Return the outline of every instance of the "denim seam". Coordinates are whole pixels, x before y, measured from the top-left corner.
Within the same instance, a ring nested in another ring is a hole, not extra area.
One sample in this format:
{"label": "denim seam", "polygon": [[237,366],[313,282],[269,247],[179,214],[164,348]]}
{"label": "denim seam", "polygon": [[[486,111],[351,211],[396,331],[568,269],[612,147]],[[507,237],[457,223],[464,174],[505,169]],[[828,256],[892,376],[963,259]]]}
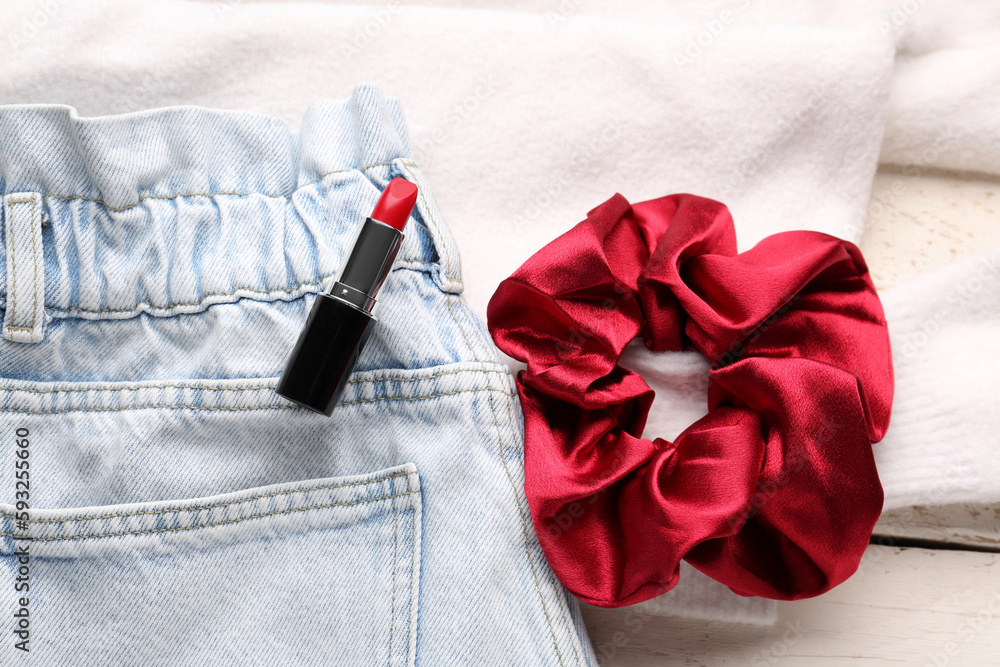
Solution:
{"label": "denim seam", "polygon": [[446,301],[449,311],[459,330],[475,361],[481,363],[482,363],[467,334],[465,329],[459,321],[457,316],[452,306],[451,298],[452,294],[446,294]]}
{"label": "denim seam", "polygon": [[17,254],[15,244],[16,234],[13,229],[13,209],[16,204],[28,203],[20,199],[19,201],[11,200],[9,203],[9,208],[8,223],[6,232],[10,235],[9,238],[10,246],[8,256],[10,257],[12,270],[12,285],[10,286],[11,298],[11,322],[16,322],[16,300],[18,292],[17,288],[16,271],[16,258]]}
{"label": "denim seam", "polygon": [[[503,450],[503,439],[500,431],[498,415],[493,405],[492,396],[487,396],[487,402],[493,415],[494,425],[497,432],[500,458],[513,492],[515,504],[521,521],[524,540],[525,554],[534,579],[535,585],[550,632],[560,665],[565,666],[554,629],[540,585],[539,579],[530,552],[527,528],[515,485],[510,472]],[[479,361],[478,356],[462,324],[451,306],[450,297],[447,301],[450,313],[464,340],[474,358]],[[510,396],[510,392],[505,392],[489,387],[487,391],[504,393]]]}
{"label": "denim seam", "polygon": [[503,449],[503,440],[499,425],[499,420],[491,395],[486,399],[492,413],[498,439],[498,449],[502,464],[511,487],[521,523],[525,553],[530,568],[533,576],[535,585],[550,632],[560,665],[565,666],[559,644],[545,600],[544,595],[541,590],[539,577],[530,551],[528,530],[522,507],[517,494],[517,487],[512,477]]}
{"label": "denim seam", "polygon": [[173,404],[175,405],[141,405],[117,408],[72,408],[60,410],[29,410],[0,407],[0,413],[7,412],[21,414],[65,414],[75,412],[116,412],[132,410],[153,409],[173,409],[207,411],[239,411],[285,409],[302,409],[295,405],[273,405],[238,407],[209,407]]}
{"label": "denim seam", "polygon": [[334,503],[282,510],[230,520],[192,526],[113,533],[44,538],[23,536],[4,532],[0,532],[0,536],[16,538],[20,540],[37,542],[56,541],[65,541],[81,539],[91,539],[171,532],[186,531],[231,524],[283,514],[336,507],[354,506],[367,503],[393,499],[399,497],[412,495],[417,492],[402,493],[346,503]]}
{"label": "denim seam", "polygon": [[392,401],[396,400],[401,401],[410,401],[427,400],[427,399],[464,393],[485,391],[483,392],[497,392],[511,397],[512,393],[487,387],[480,387],[482,388],[457,390],[452,392],[444,392],[426,396],[414,397],[382,397],[371,399],[363,399],[340,403],[337,405],[349,405],[363,403],[368,403],[386,400]]}
{"label": "denim seam", "polygon": [[[564,606],[561,616],[566,630],[578,665],[581,664],[580,654],[577,650],[578,640],[578,635],[573,630],[568,608]],[[552,567],[547,567],[548,573],[548,577],[555,591],[559,591],[561,586],[557,581]],[[513,413],[512,409],[513,395],[508,395],[508,412]],[[560,602],[565,603],[565,595],[559,597]],[[581,645],[580,650],[583,650]]]}
{"label": "denim seam", "polygon": [[[579,635],[573,630],[568,608],[563,607],[561,616],[577,665],[581,664],[580,653],[577,649],[579,642]],[[515,421],[513,402],[517,392],[507,393],[507,410],[511,422]],[[548,571],[548,577],[554,591],[559,591],[561,587],[555,577],[554,570],[546,565],[545,567]],[[527,527],[529,519],[524,516],[522,511],[522,523],[525,533],[525,546],[528,551],[528,536]],[[498,434],[498,438],[502,440],[499,427],[499,418],[494,409],[494,418]],[[560,596],[557,601],[565,603],[564,596]],[[491,408],[493,410],[492,395],[489,399]],[[518,501],[519,512],[522,506]],[[580,651],[584,650],[580,645]],[[513,480],[510,481],[513,487]]]}
{"label": "denim seam", "polygon": [[[562,609],[561,617],[575,657],[577,665],[581,665],[580,651],[584,651],[581,645],[579,650],[577,650],[579,639],[578,633],[573,630],[568,608],[559,604]],[[508,423],[512,423],[516,419],[513,407],[513,402],[517,392],[507,393],[507,413],[510,418]],[[559,592],[561,588],[561,584],[557,582],[553,569],[546,563],[543,567],[548,570],[548,577],[554,591]],[[527,550],[527,523],[528,519],[522,515],[524,523],[526,544]],[[565,596],[558,596],[556,603],[565,603]],[[499,437],[499,419],[494,410],[494,417],[496,421]],[[492,408],[492,395],[489,400]]]}
{"label": "denim seam", "polygon": [[174,389],[202,391],[245,391],[274,389],[277,385],[264,385],[241,387],[215,387],[192,385],[163,384],[161,385],[144,385],[121,387],[70,388],[60,389],[36,389],[9,387],[0,387],[0,392],[19,392],[41,394],[64,393],[83,393],[93,391],[140,391],[146,389]]}
{"label": "denim seam", "polygon": [[129,308],[116,309],[112,308],[88,309],[76,307],[64,308],[52,306],[45,306],[45,309],[60,312],[76,312],[97,314],[102,313],[116,313],[139,312],[140,307],[145,306],[158,310],[167,310],[179,307],[198,306],[210,299],[223,296],[231,296],[241,292],[246,292],[258,294],[267,294],[290,293],[303,288],[319,285],[337,273],[333,272],[325,275],[314,281],[301,283],[291,287],[266,290],[248,287],[239,287],[232,291],[208,294],[196,301],[190,302],[182,302],[160,305],[149,302],[140,302]]}
{"label": "denim seam", "polygon": [[[207,510],[221,507],[225,507],[279,496],[310,492],[320,490],[361,487],[379,483],[411,474],[407,472],[400,472],[392,475],[363,482],[357,482],[309,487],[253,496],[228,502],[182,508],[121,513],[53,519],[32,519],[30,523],[62,523],[80,521],[99,520],[111,518],[151,515],[159,515]],[[15,519],[15,515],[6,513],[0,510],[0,517]]]}
{"label": "denim seam", "polygon": [[35,238],[34,220],[36,211],[36,202],[34,197],[31,201],[32,206],[30,223],[31,227],[34,275],[33,286],[34,288],[33,293],[32,316],[31,328],[34,333],[37,319],[37,311],[39,284],[37,279],[38,269],[37,244]]}
{"label": "denim seam", "polygon": [[[417,610],[414,610],[414,600],[417,600],[416,579],[418,572],[416,568],[417,554],[419,546],[416,541],[418,533],[418,516],[413,510],[413,531],[410,568],[410,593],[408,604],[409,610],[407,628],[407,666],[411,667],[415,662],[415,638],[413,630],[416,623],[416,616]],[[406,481],[408,491],[414,492],[420,489],[411,490],[410,485],[411,479],[409,475]],[[409,473],[414,476],[417,473]]]}
{"label": "denim seam", "polygon": [[[134,312],[139,313],[142,306],[146,306],[155,310],[169,310],[173,308],[199,306],[211,299],[218,297],[231,296],[242,292],[267,295],[283,293],[287,294],[305,288],[320,284],[337,274],[333,272],[325,275],[314,281],[301,283],[287,288],[263,289],[248,287],[240,287],[228,292],[216,292],[206,295],[197,301],[172,303],[163,305],[159,305],[146,301],[140,302],[129,308],[112,308],[88,309],[77,307],[70,307],[66,308],[51,306],[43,306],[47,310],[61,312],[73,312],[97,314],[104,313],[127,313]],[[403,262],[412,262],[427,265],[433,265],[437,262],[427,262],[415,260],[399,260]]]}
{"label": "denim seam", "polygon": [[[463,373],[488,373],[506,375],[507,371],[496,369],[456,369],[458,370],[445,371],[431,375],[408,378],[385,376],[377,378],[369,378],[349,379],[347,383],[361,383],[379,381],[387,381],[410,382],[436,378],[448,375]],[[476,358],[479,363],[489,363],[483,362]]]}
{"label": "denim seam", "polygon": [[389,637],[387,666],[391,667],[393,660],[393,654],[392,652],[394,629],[396,622],[396,609],[395,605],[396,591],[396,571],[398,567],[398,513],[394,503],[393,506],[394,548],[392,564],[391,614],[390,615],[390,633]]}
{"label": "denim seam", "polygon": [[[259,385],[243,387],[214,387],[194,385],[162,384],[158,385],[137,385],[122,387],[69,388],[61,389],[47,389],[43,390],[35,389],[4,387],[0,386],[0,391],[20,392],[41,394],[85,392],[96,391],[140,391],[144,389],[188,389],[196,391],[229,391],[240,392],[245,391],[275,389],[276,384]],[[457,369],[459,370],[446,371],[426,376],[407,378],[388,376],[373,378],[353,378],[348,380],[349,384],[390,381],[403,382],[413,382],[432,379],[448,375],[463,373],[491,373],[504,375],[507,371],[484,369]]]}
{"label": "denim seam", "polygon": [[[242,411],[272,409],[285,409],[306,410],[296,405],[280,405],[237,407],[210,407],[183,405],[142,405],[120,408],[74,408],[49,411],[25,410],[13,408],[0,408],[0,413],[7,412],[25,414],[63,414],[73,412],[113,412],[144,409],[182,409],[204,411]],[[510,396],[515,394],[491,388],[477,388],[475,389],[466,389],[414,397],[381,397],[370,399],[363,399],[339,403],[336,405],[348,405],[386,401],[399,401],[404,402],[426,400],[439,397],[479,391],[497,392]]]}
{"label": "denim seam", "polygon": [[[447,266],[451,266],[448,248],[444,242],[444,238],[437,220],[430,213],[431,208],[428,201],[425,196],[423,189],[418,189],[418,198],[423,202],[425,209],[428,213],[427,217],[433,225],[436,236],[440,239],[446,255],[445,259]],[[413,176],[411,168],[417,168],[416,162],[404,160],[399,160],[399,165],[407,170],[411,181],[417,180]],[[450,275],[446,276],[451,280],[455,279]]]}

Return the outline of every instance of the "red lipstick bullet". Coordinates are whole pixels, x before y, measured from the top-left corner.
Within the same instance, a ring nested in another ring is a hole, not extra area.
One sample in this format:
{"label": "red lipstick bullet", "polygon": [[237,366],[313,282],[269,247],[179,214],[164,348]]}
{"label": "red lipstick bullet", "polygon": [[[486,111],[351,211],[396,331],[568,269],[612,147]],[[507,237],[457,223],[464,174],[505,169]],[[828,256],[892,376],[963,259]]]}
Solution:
{"label": "red lipstick bullet", "polygon": [[404,237],[402,231],[416,202],[418,191],[416,186],[402,178],[395,178],[386,187],[373,212],[364,222],[335,282],[328,291],[317,295],[306,324],[289,359],[276,389],[279,395],[304,407],[330,416],[340,397],[374,324],[377,320],[372,313],[376,295],[387,278]]}
{"label": "red lipstick bullet", "polygon": [[402,231],[416,202],[418,191],[415,185],[402,178],[395,178],[386,187],[370,217],[375,220],[382,222],[398,230]]}

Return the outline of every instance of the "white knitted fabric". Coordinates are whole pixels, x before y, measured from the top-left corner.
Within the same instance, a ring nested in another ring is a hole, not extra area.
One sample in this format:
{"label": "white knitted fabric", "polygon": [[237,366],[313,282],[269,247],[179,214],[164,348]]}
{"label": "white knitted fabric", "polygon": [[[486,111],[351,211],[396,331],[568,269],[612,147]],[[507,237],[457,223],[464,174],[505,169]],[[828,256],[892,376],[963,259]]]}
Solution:
{"label": "white knitted fabric", "polygon": [[876,460],[886,496],[886,510],[916,505],[939,506],[957,503],[1000,504],[1000,374],[1000,249],[993,249],[882,292],[881,296],[890,328],[896,382],[891,426],[883,441],[875,446]]}

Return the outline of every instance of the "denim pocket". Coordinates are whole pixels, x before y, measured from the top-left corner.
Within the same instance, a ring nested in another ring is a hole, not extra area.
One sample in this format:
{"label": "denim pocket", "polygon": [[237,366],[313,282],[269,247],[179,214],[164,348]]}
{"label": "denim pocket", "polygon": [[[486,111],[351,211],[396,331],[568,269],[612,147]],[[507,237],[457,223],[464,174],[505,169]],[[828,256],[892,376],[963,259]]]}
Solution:
{"label": "denim pocket", "polygon": [[9,584],[0,595],[5,610],[14,608],[19,597],[28,598],[31,664],[64,665],[414,665],[421,533],[421,490],[415,465],[408,464],[365,475],[296,481],[201,498],[55,510],[32,510],[27,527],[16,523],[14,507],[0,503],[0,569],[16,576],[21,563],[27,560],[29,588],[15,594]]}

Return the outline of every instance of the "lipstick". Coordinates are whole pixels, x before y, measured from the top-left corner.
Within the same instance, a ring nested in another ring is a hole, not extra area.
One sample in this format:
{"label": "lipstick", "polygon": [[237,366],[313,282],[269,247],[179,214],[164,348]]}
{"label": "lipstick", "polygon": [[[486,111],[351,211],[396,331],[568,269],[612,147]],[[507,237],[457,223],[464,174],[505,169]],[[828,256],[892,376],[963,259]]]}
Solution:
{"label": "lipstick", "polygon": [[304,407],[330,416],[345,387],[351,373],[377,319],[372,313],[378,292],[388,276],[404,237],[402,231],[415,204],[418,192],[417,187],[403,178],[395,178],[386,187],[372,213],[362,224],[336,280],[327,292],[317,295],[306,324],[287,363],[276,390],[279,395]]}

